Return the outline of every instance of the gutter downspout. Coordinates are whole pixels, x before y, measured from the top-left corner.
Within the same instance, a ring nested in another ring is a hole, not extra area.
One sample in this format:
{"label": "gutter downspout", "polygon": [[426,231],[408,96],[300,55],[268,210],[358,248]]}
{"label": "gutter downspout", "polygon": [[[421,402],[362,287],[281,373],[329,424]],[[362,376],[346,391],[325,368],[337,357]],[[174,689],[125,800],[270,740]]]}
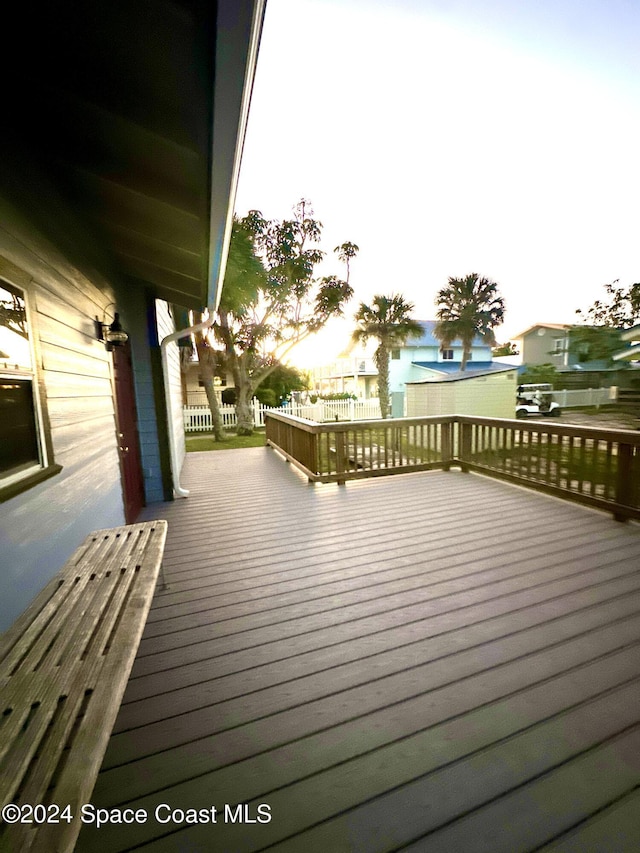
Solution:
{"label": "gutter downspout", "polygon": [[[210,314],[209,318],[202,322],[185,329],[175,331],[164,338],[160,343],[166,409],[169,420],[171,416],[171,393],[168,375],[168,361],[167,348],[170,343],[204,330],[210,328],[213,323],[213,314]],[[168,434],[173,485],[173,489],[176,496],[186,498],[189,494],[189,490],[183,488],[180,484],[180,475],[175,438],[171,423],[169,423]]]}

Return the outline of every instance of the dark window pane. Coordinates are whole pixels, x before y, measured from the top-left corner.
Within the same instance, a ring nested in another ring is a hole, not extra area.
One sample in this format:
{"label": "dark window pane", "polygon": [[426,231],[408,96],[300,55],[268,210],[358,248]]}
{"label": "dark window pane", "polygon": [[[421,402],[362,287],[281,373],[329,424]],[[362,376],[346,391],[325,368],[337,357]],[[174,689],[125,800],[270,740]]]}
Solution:
{"label": "dark window pane", "polygon": [[40,461],[36,428],[32,381],[20,379],[0,379],[0,472],[5,473],[30,465],[39,465]]}

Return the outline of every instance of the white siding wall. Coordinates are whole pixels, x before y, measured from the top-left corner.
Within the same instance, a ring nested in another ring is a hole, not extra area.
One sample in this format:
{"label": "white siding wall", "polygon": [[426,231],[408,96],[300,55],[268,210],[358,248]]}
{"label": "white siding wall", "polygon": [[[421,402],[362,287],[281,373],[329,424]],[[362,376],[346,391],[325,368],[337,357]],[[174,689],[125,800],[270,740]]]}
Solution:
{"label": "white siding wall", "polygon": [[412,417],[454,414],[509,418],[515,417],[515,400],[517,380],[517,370],[507,372],[453,381],[421,383],[407,386],[407,416]]}

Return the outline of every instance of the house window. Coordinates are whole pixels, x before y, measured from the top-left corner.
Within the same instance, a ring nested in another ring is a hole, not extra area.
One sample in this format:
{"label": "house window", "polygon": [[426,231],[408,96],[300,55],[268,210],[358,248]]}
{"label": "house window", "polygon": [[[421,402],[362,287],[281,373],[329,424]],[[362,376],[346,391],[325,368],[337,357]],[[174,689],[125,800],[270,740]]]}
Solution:
{"label": "house window", "polygon": [[400,350],[399,348],[397,349],[392,349],[391,354],[392,361],[393,360],[400,360]]}
{"label": "house window", "polygon": [[454,354],[453,349],[442,349],[441,351],[443,360],[453,360],[454,356]]}
{"label": "house window", "polygon": [[554,341],[554,354],[561,354],[564,350],[564,339],[560,338],[556,338]]}
{"label": "house window", "polygon": [[0,499],[5,500],[45,478],[61,470],[59,466],[52,465],[52,450],[50,440],[44,429],[46,419],[43,412],[35,369],[34,344],[29,318],[28,301],[26,291],[0,278]]}

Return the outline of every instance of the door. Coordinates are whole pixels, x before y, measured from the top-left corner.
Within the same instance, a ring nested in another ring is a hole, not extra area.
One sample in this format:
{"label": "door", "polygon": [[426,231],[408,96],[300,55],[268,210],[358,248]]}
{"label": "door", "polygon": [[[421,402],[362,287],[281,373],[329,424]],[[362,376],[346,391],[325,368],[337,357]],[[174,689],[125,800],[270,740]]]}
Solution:
{"label": "door", "polygon": [[137,418],[130,346],[128,342],[123,346],[117,346],[112,349],[116,410],[116,421],[126,522],[131,523],[135,521],[144,503],[144,489],[137,426]]}

